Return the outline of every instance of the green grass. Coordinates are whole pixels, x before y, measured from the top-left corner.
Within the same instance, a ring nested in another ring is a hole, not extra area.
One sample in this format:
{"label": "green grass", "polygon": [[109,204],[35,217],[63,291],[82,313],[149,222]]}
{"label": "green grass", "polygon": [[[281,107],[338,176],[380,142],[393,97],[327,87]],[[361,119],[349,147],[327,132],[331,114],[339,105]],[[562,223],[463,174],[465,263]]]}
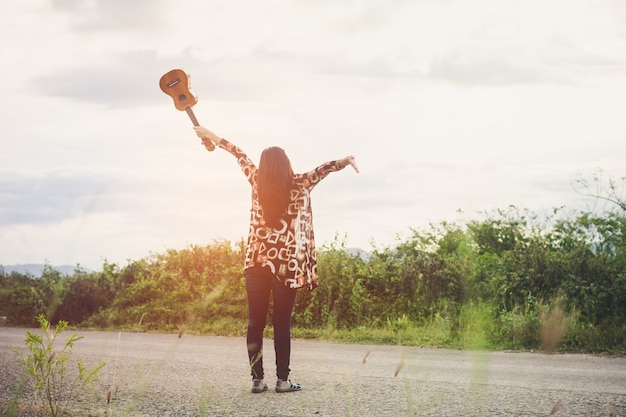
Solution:
{"label": "green grass", "polygon": [[[431,318],[418,321],[409,319],[406,315],[384,321],[347,328],[338,327],[333,321],[322,327],[292,326],[292,337],[298,339],[312,339],[329,342],[353,344],[398,345],[474,350],[499,350],[560,352],[626,355],[626,326],[604,325],[599,326],[579,325],[575,312],[565,313],[557,302],[550,305],[536,305],[537,309],[530,312],[520,310],[500,311],[491,304],[482,302],[469,302],[459,308],[437,313]],[[182,325],[170,325],[144,319],[142,323],[128,324],[126,330],[142,332],[246,337],[247,319],[228,317],[210,319],[192,319]],[[273,338],[273,328],[269,318],[264,337]],[[84,329],[95,330],[117,330],[113,328],[104,329],[93,326],[80,326]]]}

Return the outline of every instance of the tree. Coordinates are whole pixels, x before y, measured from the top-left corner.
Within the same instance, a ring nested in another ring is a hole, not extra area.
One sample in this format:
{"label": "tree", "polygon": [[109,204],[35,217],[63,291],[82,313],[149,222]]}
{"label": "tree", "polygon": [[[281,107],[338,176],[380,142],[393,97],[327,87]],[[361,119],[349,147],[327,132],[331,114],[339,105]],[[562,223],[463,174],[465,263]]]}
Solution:
{"label": "tree", "polygon": [[591,181],[582,177],[575,180],[572,186],[577,193],[585,197],[589,197],[593,199],[595,205],[591,208],[591,212],[596,210],[599,203],[603,201],[610,204],[617,206],[621,211],[626,212],[626,200],[624,197],[624,191],[626,187],[626,177],[622,177],[614,178],[605,174],[602,170],[598,169],[593,175]]}

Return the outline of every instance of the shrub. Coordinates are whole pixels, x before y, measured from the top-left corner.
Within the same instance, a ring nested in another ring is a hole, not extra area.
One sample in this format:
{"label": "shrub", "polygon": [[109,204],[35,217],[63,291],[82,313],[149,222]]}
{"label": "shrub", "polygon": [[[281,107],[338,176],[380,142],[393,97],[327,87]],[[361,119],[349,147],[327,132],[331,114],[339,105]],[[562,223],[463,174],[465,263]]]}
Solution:
{"label": "shrub", "polygon": [[65,415],[68,405],[78,391],[85,388],[97,375],[100,369],[105,366],[105,362],[90,370],[86,369],[83,363],[77,360],[77,375],[72,379],[68,379],[67,366],[71,356],[73,345],[82,338],[82,336],[72,335],[66,339],[64,347],[60,350],[55,350],[55,343],[57,336],[65,331],[68,325],[66,321],[59,321],[54,330],[42,314],[36,317],[46,337],[45,341],[40,334],[28,331],[25,342],[28,348],[27,354],[18,350],[14,351],[17,353],[34,383],[35,392],[52,417],[59,417]]}

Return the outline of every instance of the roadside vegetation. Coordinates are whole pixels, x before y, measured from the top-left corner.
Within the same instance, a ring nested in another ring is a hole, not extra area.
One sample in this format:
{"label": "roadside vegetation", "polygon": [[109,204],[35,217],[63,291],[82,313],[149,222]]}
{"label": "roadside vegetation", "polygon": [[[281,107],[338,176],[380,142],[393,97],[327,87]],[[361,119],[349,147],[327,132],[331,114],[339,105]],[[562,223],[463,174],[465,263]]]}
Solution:
{"label": "roadside vegetation", "polygon": [[[625,354],[626,338],[626,204],[614,193],[597,199],[610,202],[610,210],[569,213],[564,207],[542,215],[514,207],[484,213],[478,221],[436,223],[424,230],[410,230],[410,235],[385,248],[374,246],[363,253],[347,249],[341,237],[317,250],[320,286],[312,292],[300,290],[294,315],[294,337],[353,343],[398,344],[470,349],[559,351]],[[169,250],[121,265],[104,262],[100,271],[86,272],[78,266],[72,275],[63,275],[47,265],[40,277],[0,271],[0,316],[7,316],[4,325],[36,327],[41,315],[54,324],[64,320],[75,328],[226,335],[245,335],[247,310],[242,270],[245,243],[217,240],[205,246],[192,245],[182,250]]]}

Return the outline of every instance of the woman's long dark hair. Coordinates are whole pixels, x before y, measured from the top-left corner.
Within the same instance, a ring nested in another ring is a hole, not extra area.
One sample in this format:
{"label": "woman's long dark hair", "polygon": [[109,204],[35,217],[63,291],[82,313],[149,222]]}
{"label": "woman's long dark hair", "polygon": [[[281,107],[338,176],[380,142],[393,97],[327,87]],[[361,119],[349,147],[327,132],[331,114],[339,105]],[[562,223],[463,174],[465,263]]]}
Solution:
{"label": "woman's long dark hair", "polygon": [[263,211],[263,217],[267,226],[274,228],[281,228],[280,220],[285,213],[290,202],[290,195],[293,188],[293,182],[294,174],[289,160],[284,150],[278,147],[271,147],[264,150],[261,155],[258,172],[257,183],[257,189],[259,202]]}

